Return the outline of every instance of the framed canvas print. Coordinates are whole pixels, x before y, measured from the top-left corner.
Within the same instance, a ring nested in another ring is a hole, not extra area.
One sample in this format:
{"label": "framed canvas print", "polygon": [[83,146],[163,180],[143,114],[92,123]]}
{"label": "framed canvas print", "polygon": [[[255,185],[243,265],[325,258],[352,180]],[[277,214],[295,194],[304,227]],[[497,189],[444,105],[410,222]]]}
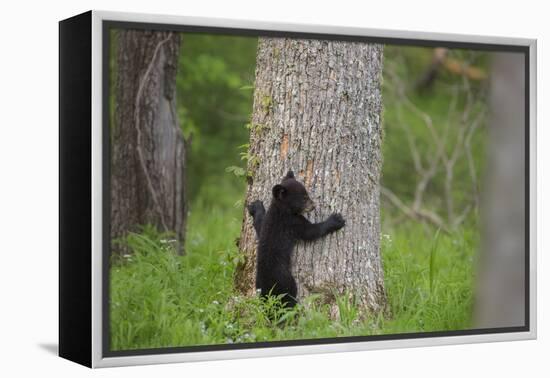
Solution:
{"label": "framed canvas print", "polygon": [[90,367],[100,367],[525,339],[536,338],[535,274],[536,166],[535,136],[536,40],[214,19],[91,11],[60,22],[60,202],[59,353],[63,357]]}

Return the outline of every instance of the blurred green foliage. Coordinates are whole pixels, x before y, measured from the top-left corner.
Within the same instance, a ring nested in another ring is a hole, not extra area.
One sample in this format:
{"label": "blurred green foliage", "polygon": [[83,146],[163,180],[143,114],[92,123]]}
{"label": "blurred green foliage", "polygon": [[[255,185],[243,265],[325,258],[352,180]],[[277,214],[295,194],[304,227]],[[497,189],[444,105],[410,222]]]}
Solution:
{"label": "blurred green foliage", "polygon": [[232,205],[244,191],[244,180],[226,172],[227,167],[232,166],[244,168],[244,164],[239,157],[238,147],[248,141],[248,131],[245,126],[249,121],[252,103],[257,38],[185,33],[182,37],[182,46],[179,63],[177,81],[177,95],[179,119],[186,139],[191,138],[191,148],[188,154],[187,182],[190,193],[189,202],[207,200],[214,205],[227,204],[224,200],[231,196]]}
{"label": "blurred green foliage", "polygon": [[[431,64],[434,49],[413,47],[385,46],[383,92],[383,120],[384,128],[382,185],[388,188],[402,201],[409,204],[414,201],[416,187],[422,176],[416,171],[411,144],[415,147],[419,163],[426,171],[434,160],[438,160],[438,147],[450,159],[458,147],[457,159],[453,166],[449,193],[457,214],[471,207],[465,220],[474,227],[478,227],[478,202],[482,186],[482,179],[485,168],[485,159],[487,100],[487,81],[472,81],[465,77],[451,73],[442,67],[438,72],[437,78],[430,87],[422,90],[415,87]],[[433,178],[429,180],[423,196],[424,207],[444,218],[448,216],[446,206],[446,185],[447,175],[444,162],[440,160],[435,170]],[[466,65],[473,65],[483,70],[488,69],[488,54],[466,50],[450,50],[448,56]],[[387,220],[399,216],[399,210],[383,200]],[[440,143],[436,143],[432,131],[438,136]],[[471,127],[472,123],[477,123],[477,127]],[[432,130],[426,122],[431,122]],[[463,140],[460,134],[464,131]]]}

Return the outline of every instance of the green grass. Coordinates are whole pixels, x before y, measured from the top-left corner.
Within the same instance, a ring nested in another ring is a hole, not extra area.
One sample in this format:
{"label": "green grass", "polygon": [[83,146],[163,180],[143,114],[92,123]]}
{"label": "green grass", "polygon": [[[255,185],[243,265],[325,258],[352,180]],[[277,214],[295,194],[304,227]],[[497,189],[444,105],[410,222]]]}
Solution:
{"label": "green grass", "polygon": [[330,318],[328,306],[320,304],[315,297],[308,298],[293,311],[281,310],[276,300],[265,302],[256,297],[250,298],[237,295],[233,289],[233,272],[239,257],[235,242],[241,228],[242,206],[208,208],[202,201],[193,206],[189,220],[186,256],[178,256],[170,249],[169,236],[158,234],[153,228],[145,228],[142,233],[131,235],[127,240],[134,252],[121,262],[115,262],[111,270],[111,343],[113,350],[233,343],[411,332],[453,330],[469,328],[473,293],[473,260],[478,242],[477,232],[464,230],[451,234],[440,233],[421,224],[405,223],[382,234],[381,241],[386,287],[391,315],[388,319],[380,316],[363,319],[359,318],[359,309],[343,297],[337,299],[341,317],[336,320]]}

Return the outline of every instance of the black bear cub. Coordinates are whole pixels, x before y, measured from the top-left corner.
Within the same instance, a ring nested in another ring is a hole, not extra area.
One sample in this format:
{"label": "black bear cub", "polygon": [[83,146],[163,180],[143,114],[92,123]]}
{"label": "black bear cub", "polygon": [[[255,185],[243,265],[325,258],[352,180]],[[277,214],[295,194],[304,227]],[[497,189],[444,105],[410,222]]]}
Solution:
{"label": "black bear cub", "polygon": [[312,241],[342,228],[346,224],[341,214],[333,213],[326,221],[314,224],[307,220],[303,214],[314,209],[314,203],[310,198],[303,184],[297,181],[292,171],[289,171],[280,184],[275,185],[272,190],[272,200],[269,208],[266,213],[263,203],[258,200],[247,206],[249,213],[253,218],[253,223],[258,239],[256,282],[256,289],[260,291],[261,296],[284,294],[282,301],[286,307],[293,307],[296,303],[297,286],[291,272],[291,256],[296,240]]}

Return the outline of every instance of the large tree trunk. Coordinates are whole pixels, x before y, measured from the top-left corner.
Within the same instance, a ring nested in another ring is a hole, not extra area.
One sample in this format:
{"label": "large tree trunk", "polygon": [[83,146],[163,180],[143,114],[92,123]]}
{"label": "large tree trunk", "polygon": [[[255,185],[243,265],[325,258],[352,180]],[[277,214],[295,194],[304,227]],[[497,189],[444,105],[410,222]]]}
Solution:
{"label": "large tree trunk", "polygon": [[[383,309],[386,302],[380,253],[379,181],[381,168],[381,99],[382,45],[330,41],[260,38],[258,50],[254,100],[248,164],[249,182],[246,205],[260,198],[267,207],[271,200],[271,188],[281,180],[287,170],[292,169],[306,187],[318,208],[310,214],[310,221],[322,221],[333,212],[341,212],[347,221],[343,230],[312,243],[299,243],[294,251],[293,272],[297,282],[299,299],[311,293],[327,294],[348,292],[358,296],[367,309],[374,311]],[[245,294],[254,290],[256,240],[251,217],[245,212],[239,246],[246,259],[237,269],[236,286]]]}
{"label": "large tree trunk", "polygon": [[[112,131],[111,188],[111,240],[123,237],[130,231],[135,231],[138,225],[153,224],[161,231],[174,232],[178,250],[183,253],[184,232],[186,216],[186,209],[184,175],[186,146],[176,117],[176,75],[180,45],[180,37],[178,33],[128,30],[119,32],[116,65],[117,69],[115,93],[116,104],[115,111],[115,122]],[[112,243],[115,251],[122,251],[116,243]]]}
{"label": "large tree trunk", "polygon": [[488,165],[484,198],[484,222],[485,220],[483,247],[481,253],[475,316],[476,326],[480,328],[490,328],[520,326],[525,325],[525,253],[530,252],[525,250],[525,206],[525,98],[525,59],[523,54],[515,53],[493,53],[490,99],[491,115],[489,126]]}

